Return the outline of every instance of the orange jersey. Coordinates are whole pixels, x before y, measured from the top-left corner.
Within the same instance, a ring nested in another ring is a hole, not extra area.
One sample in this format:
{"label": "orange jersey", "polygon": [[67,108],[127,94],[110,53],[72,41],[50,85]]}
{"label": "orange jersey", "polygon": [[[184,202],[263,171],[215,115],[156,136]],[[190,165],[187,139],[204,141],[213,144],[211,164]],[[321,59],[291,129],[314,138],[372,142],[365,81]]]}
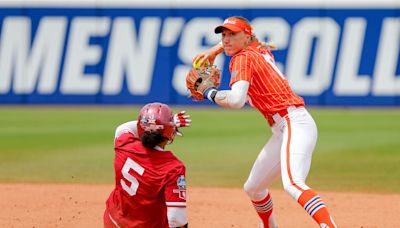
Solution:
{"label": "orange jersey", "polygon": [[303,98],[294,93],[290,87],[287,80],[275,64],[274,58],[271,52],[268,51],[264,54],[260,52],[253,44],[252,46],[247,47],[232,57],[229,68],[230,68],[231,75],[230,86],[240,80],[248,81],[250,85],[248,90],[249,104],[259,110],[269,122],[271,125],[272,117],[274,114],[291,106],[303,106],[304,102]]}

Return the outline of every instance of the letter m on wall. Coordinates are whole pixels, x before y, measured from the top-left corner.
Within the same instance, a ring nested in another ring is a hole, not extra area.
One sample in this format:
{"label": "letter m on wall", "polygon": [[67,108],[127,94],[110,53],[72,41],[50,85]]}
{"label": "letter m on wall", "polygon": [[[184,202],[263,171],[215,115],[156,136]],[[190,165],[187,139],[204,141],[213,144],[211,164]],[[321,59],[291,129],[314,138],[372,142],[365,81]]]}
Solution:
{"label": "letter m on wall", "polygon": [[38,94],[48,94],[54,92],[56,88],[58,75],[64,42],[67,22],[66,18],[62,17],[43,17],[39,22],[35,34],[32,33],[32,24],[29,17],[10,17],[3,18],[2,27],[0,34],[0,94],[5,94],[12,91],[16,94],[28,94],[34,92],[36,85]]}

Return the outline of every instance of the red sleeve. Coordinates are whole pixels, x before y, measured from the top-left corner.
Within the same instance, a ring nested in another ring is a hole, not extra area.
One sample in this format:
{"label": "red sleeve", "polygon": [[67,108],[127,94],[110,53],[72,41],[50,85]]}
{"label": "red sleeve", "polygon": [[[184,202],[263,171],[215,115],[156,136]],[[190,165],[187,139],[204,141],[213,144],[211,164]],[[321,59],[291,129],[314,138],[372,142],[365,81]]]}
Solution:
{"label": "red sleeve", "polygon": [[252,71],[250,56],[245,54],[240,54],[238,55],[233,57],[230,64],[230,69],[231,75],[230,86],[231,86],[236,82],[240,80],[244,80],[250,82],[251,82]]}
{"label": "red sleeve", "polygon": [[166,205],[169,207],[186,207],[186,185],[185,168],[184,166],[180,166],[175,169],[167,176],[165,190],[165,195]]}
{"label": "red sleeve", "polygon": [[140,140],[135,134],[129,131],[127,131],[122,133],[116,138],[115,139],[114,144],[114,148],[117,149],[122,149],[127,151],[131,151],[132,149],[132,144]]}

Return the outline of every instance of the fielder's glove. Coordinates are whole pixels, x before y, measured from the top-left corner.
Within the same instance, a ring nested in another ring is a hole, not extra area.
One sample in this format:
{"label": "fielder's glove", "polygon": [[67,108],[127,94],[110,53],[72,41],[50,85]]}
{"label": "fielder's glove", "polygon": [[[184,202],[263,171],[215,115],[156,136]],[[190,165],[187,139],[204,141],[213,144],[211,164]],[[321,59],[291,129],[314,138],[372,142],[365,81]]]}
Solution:
{"label": "fielder's glove", "polygon": [[176,127],[177,131],[176,131],[178,136],[182,136],[182,134],[179,130],[179,128],[184,127],[189,127],[191,123],[190,115],[186,115],[186,111],[182,111],[178,113],[176,113],[173,117],[174,123]]}
{"label": "fielder's glove", "polygon": [[201,101],[205,99],[204,94],[208,89],[213,88],[217,89],[220,84],[220,71],[214,66],[201,66],[197,68],[192,68],[187,75],[186,80],[186,85],[190,93],[190,97],[195,101]]}

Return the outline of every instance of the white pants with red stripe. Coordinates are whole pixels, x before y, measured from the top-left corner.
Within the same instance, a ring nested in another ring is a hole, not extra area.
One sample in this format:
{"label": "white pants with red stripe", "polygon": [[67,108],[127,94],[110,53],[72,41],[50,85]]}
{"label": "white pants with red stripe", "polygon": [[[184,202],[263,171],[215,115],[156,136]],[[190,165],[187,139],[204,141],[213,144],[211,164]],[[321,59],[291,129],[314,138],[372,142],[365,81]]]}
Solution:
{"label": "white pants with red stripe", "polygon": [[264,199],[268,192],[267,188],[281,175],[284,188],[296,201],[302,193],[302,192],[310,188],[305,183],[311,164],[312,155],[317,139],[317,128],[315,122],[307,110],[303,107],[298,108],[290,107],[288,113],[285,117],[275,116],[274,118],[276,122],[272,128],[272,136],[259,154],[253,166],[249,176],[244,186],[244,190],[253,201]]}

